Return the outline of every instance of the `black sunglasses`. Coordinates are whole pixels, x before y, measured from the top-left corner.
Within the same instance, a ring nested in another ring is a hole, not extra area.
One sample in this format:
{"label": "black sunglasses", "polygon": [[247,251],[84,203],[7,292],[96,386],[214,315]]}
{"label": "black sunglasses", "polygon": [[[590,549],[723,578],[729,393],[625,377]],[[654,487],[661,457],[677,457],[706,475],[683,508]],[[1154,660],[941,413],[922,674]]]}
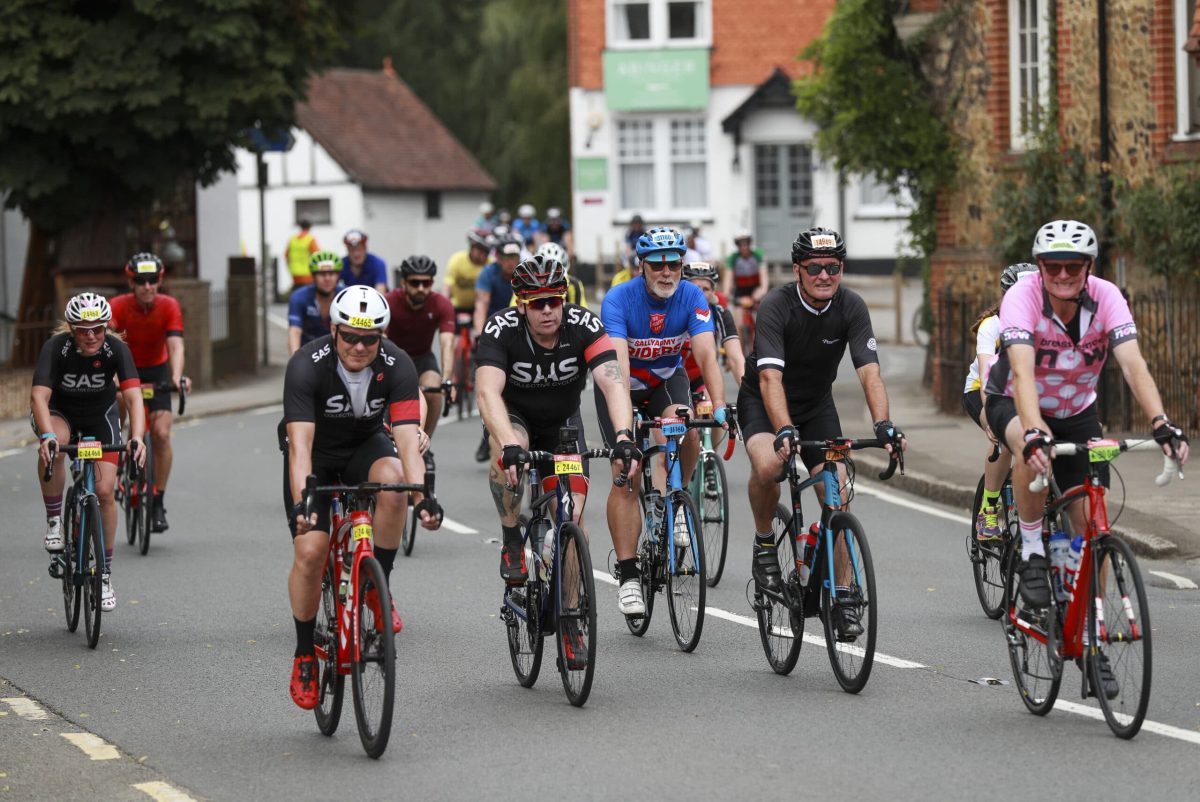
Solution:
{"label": "black sunglasses", "polygon": [[1077,277],[1087,267],[1087,263],[1081,262],[1066,263],[1062,262],[1044,261],[1041,265],[1051,277],[1058,277],[1065,268],[1068,275],[1072,277]]}
{"label": "black sunglasses", "polygon": [[431,287],[434,283],[432,279],[406,279],[406,284],[413,287]]}
{"label": "black sunglasses", "polygon": [[529,307],[538,310],[542,310],[548,308],[554,309],[560,307],[564,302],[564,298],[560,296],[548,296],[535,299],[528,302]]}
{"label": "black sunglasses", "polygon": [[803,266],[807,273],[811,277],[816,277],[820,275],[823,270],[831,277],[838,275],[842,270],[841,262],[833,264],[809,264]]}
{"label": "black sunglasses", "polygon": [[646,265],[650,270],[657,272],[668,270],[672,272],[677,272],[682,271],[683,263],[680,259],[675,261],[653,262],[647,262]]}
{"label": "black sunglasses", "polygon": [[340,337],[349,345],[356,345],[361,344],[367,347],[371,347],[377,345],[380,341],[383,335],[377,334],[360,335],[348,332],[339,331]]}
{"label": "black sunglasses", "polygon": [[146,275],[138,275],[133,278],[133,283],[140,285],[158,284],[160,280],[159,275],[152,275],[148,274]]}

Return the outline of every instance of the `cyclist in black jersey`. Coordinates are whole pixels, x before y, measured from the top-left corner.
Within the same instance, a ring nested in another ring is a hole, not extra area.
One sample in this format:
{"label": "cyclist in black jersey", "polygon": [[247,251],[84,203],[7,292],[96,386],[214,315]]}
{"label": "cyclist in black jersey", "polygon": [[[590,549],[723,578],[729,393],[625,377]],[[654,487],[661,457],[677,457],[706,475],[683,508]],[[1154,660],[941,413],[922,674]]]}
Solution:
{"label": "cyclist in black jersey", "polygon": [[[495,313],[486,322],[478,340],[475,376],[479,408],[490,436],[491,462],[488,482],[500,516],[503,535],[500,576],[508,583],[522,583],[528,578],[518,521],[524,489],[521,466],[528,463],[528,450],[555,450],[561,425],[577,426],[579,450],[585,449],[579,404],[589,369],[608,405],[610,417],[628,426],[633,422],[628,380],[619,367],[614,348],[598,316],[581,307],[564,302],[568,286],[565,268],[559,261],[536,256],[518,265],[511,280],[518,306]],[[624,454],[624,464],[632,471],[640,454],[626,428],[615,447]],[[575,520],[582,515],[587,490],[585,479],[575,496]]]}
{"label": "cyclist in black jersey", "polygon": [[[57,453],[49,482],[44,480],[44,470],[51,460],[50,445],[59,441],[73,443],[83,438],[92,438],[105,445],[122,441],[116,396],[120,393],[130,413],[131,438],[129,445],[130,458],[143,466],[145,457],[141,439],[145,431],[145,417],[138,373],[129,347],[117,336],[106,331],[112,317],[111,307],[103,297],[87,291],[71,298],[65,308],[66,329],[53,335],[42,348],[32,379],[30,422],[39,439],[39,480],[48,522],[44,543],[47,552],[58,553],[65,549],[61,523],[65,477],[63,453]],[[101,609],[110,613],[117,605],[111,579],[111,564],[116,533],[117,511],[114,494],[118,454],[109,452],[96,467],[95,480],[105,538],[105,560],[102,574]],[[57,560],[51,563],[52,576],[58,565]]]}
{"label": "cyclist in black jersey", "polygon": [[[422,410],[416,371],[410,356],[382,336],[391,317],[387,301],[375,288],[359,285],[341,290],[331,305],[331,333],[302,346],[288,361],[284,387],[284,414],[280,427],[286,431],[284,469],[284,504],[293,538],[294,558],[288,584],[297,637],[291,685],[291,697],[301,708],[310,709],[318,704],[317,671],[313,637],[328,544],[330,524],[328,504],[320,504],[310,518],[303,515],[302,493],[308,474],[315,474],[319,484],[372,482],[422,484],[425,472],[417,437]],[[389,579],[406,520],[407,493],[381,493],[376,499],[374,518],[375,555]],[[437,529],[442,515],[436,503],[413,494],[420,521],[425,529]],[[402,624],[393,606],[393,632],[399,632]]]}
{"label": "cyclist in black jersey", "polygon": [[[752,573],[759,586],[779,589],[781,574],[771,533],[771,518],[781,493],[777,480],[781,463],[790,455],[793,441],[826,439],[841,436],[841,427],[832,394],[832,385],[847,347],[863,388],[877,438],[888,443],[887,450],[907,448],[903,433],[889,419],[888,395],[880,373],[876,343],[867,306],[856,292],[839,286],[846,250],[841,235],[821,226],[801,232],[792,246],[793,268],[797,281],[769,292],[758,311],[754,350],[749,357],[738,400],[739,418],[753,470],[747,486],[756,532]],[[843,613],[840,626],[845,634],[861,635],[861,627],[852,608],[838,607]],[[810,472],[820,469],[824,456],[818,451],[803,449],[800,457]],[[818,499],[824,500],[823,482],[814,486]]]}
{"label": "cyclist in black jersey", "polygon": [[[716,266],[708,262],[693,262],[683,266],[682,279],[693,283],[703,291],[711,311],[714,328],[714,335],[725,368],[733,379],[735,386],[740,386],[745,370],[745,355],[732,313],[729,309],[719,303],[716,294],[716,288],[719,278]],[[689,343],[684,350],[684,367],[690,383],[692,393],[702,395],[711,403],[699,364],[691,352]],[[725,439],[724,429],[716,429],[712,435],[714,445],[718,445]]]}

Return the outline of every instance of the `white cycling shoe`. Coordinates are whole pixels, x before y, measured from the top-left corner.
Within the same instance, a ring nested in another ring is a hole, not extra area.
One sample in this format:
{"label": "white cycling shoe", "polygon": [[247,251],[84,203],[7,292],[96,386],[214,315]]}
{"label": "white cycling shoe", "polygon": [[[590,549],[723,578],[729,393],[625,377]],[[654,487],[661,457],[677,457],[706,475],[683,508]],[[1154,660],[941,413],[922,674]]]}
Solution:
{"label": "white cycling shoe", "polygon": [[116,607],[116,598],[111,579],[111,574],[106,572],[102,574],[102,581],[100,607],[103,612],[112,612]]}
{"label": "white cycling shoe", "polygon": [[44,541],[44,546],[47,552],[54,553],[61,553],[64,549],[64,542],[61,525],[61,518],[57,516],[47,519],[47,529]]}
{"label": "white cycling shoe", "polygon": [[629,617],[645,617],[646,609],[640,579],[635,579],[624,580],[618,588],[618,605],[622,614]]}

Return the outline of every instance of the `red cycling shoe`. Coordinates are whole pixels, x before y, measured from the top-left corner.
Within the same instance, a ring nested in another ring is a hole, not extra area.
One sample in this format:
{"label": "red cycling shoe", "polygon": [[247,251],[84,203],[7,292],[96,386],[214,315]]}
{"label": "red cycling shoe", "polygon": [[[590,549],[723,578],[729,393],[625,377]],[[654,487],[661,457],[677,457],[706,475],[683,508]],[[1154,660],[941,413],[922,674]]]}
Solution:
{"label": "red cycling shoe", "polygon": [[[365,602],[375,613],[377,623],[382,619],[379,611],[378,594],[374,588],[369,588],[365,594]],[[403,623],[396,608],[393,599],[392,608],[392,630],[394,634],[399,634],[403,628]]]}
{"label": "red cycling shoe", "polygon": [[318,686],[319,666],[316,658],[313,654],[295,657],[293,668],[290,690],[292,699],[296,705],[306,710],[314,709],[319,701],[319,690]]}

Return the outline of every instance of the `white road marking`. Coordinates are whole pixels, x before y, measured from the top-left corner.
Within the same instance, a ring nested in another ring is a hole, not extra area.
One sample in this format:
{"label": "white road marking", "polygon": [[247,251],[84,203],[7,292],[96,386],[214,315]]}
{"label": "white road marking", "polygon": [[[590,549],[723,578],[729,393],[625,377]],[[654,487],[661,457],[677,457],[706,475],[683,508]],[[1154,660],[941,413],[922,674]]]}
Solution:
{"label": "white road marking", "polygon": [[20,717],[29,720],[45,720],[49,718],[48,712],[35,701],[26,697],[7,697],[0,700],[5,703]]}
{"label": "white road marking", "polygon": [[[1200,733],[1148,720],[1144,720],[1141,730],[1200,745]],[[1105,716],[1100,709],[1073,702],[1061,700],[1056,701],[1054,709],[1081,715],[1090,718],[1103,721]]]}
{"label": "white road marking", "polygon": [[855,483],[855,493],[873,496],[889,503],[923,512],[933,516],[938,517],[968,526],[972,523],[970,518],[961,514],[954,513],[930,506],[928,502],[922,503],[910,500],[889,492],[872,487],[862,483]]}
{"label": "white road marking", "polygon": [[60,733],[61,736],[79,748],[92,760],[109,760],[119,758],[119,753],[115,746],[109,744],[99,737],[90,733],[79,733]]}
{"label": "white road marking", "polygon": [[474,534],[479,534],[478,530],[457,522],[445,516],[442,521],[442,526],[451,531],[456,533],[469,535]]}
{"label": "white road marking", "polygon": [[278,316],[272,313],[268,313],[267,316],[268,321],[277,327],[285,330],[289,328],[289,323],[287,319],[278,317]]}
{"label": "white road marking", "polygon": [[1163,571],[1155,570],[1151,570],[1148,572],[1173,582],[1179,589],[1198,589],[1197,584],[1190,579],[1186,577],[1181,576]]}
{"label": "white road marking", "polygon": [[23,448],[12,448],[0,452],[0,459],[21,454],[29,453],[33,453],[33,449]]}
{"label": "white road marking", "polygon": [[187,794],[164,782],[158,781],[133,784],[132,787],[148,795],[159,802],[195,802],[195,800]]}

